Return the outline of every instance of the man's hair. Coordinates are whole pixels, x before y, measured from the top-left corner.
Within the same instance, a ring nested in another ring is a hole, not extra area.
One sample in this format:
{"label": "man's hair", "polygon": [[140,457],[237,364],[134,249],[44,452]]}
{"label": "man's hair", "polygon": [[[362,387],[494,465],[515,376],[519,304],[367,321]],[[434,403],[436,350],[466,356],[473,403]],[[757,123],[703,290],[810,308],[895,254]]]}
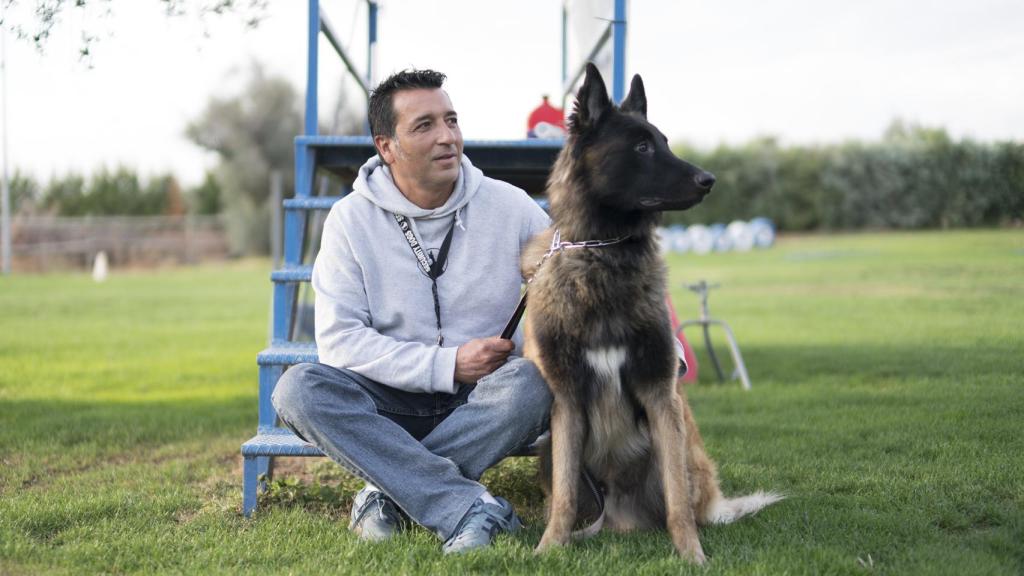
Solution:
{"label": "man's hair", "polygon": [[445,74],[431,70],[413,70],[400,71],[392,75],[381,82],[372,90],[368,105],[368,120],[372,136],[385,136],[391,138],[395,137],[396,127],[396,120],[393,105],[394,94],[399,91],[414,89],[434,89],[441,88],[446,78]]}

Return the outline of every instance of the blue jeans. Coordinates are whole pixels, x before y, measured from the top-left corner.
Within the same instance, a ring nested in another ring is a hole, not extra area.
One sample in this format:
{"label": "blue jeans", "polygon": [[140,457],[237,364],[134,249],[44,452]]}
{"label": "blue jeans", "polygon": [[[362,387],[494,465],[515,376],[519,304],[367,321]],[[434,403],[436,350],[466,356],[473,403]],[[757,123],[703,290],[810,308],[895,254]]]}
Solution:
{"label": "blue jeans", "polygon": [[447,541],[462,517],[486,489],[477,481],[485,470],[533,441],[548,428],[551,394],[534,363],[514,356],[506,364],[474,385],[461,385],[455,394],[412,393],[392,388],[350,371],[319,364],[299,364],[286,371],[277,384],[271,399],[279,416],[288,427],[351,472],[377,486],[414,520]]}

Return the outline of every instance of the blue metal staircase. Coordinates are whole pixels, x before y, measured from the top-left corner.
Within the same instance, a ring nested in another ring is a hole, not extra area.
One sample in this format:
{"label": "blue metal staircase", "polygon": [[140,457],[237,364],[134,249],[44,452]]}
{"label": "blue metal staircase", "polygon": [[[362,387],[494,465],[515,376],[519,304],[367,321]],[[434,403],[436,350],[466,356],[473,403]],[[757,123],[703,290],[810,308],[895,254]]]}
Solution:
{"label": "blue metal staircase", "polygon": [[[311,280],[312,260],[304,256],[311,242],[319,242],[310,231],[311,213],[328,210],[343,196],[317,196],[314,184],[319,171],[327,170],[339,176],[350,185],[359,167],[376,152],[369,136],[326,136],[317,134],[317,64],[319,35],[324,34],[368,96],[370,73],[363,78],[355,69],[320,10],[318,0],[309,0],[309,33],[305,133],[295,139],[295,198],[284,199],[284,264],[271,274],[273,289],[272,336],[270,346],[257,355],[259,382],[258,421],[257,434],[240,446],[243,459],[243,515],[250,516],[257,506],[257,494],[272,474],[274,457],[323,456],[322,452],[281,426],[271,402],[271,394],[279,378],[289,366],[300,363],[316,362],[318,358],[315,343],[294,340],[300,287]],[[549,171],[562,146],[562,141],[542,140],[473,140],[464,142],[464,152],[487,176],[511,183],[534,195],[541,195]],[[376,42],[376,1],[368,0],[371,54]]]}

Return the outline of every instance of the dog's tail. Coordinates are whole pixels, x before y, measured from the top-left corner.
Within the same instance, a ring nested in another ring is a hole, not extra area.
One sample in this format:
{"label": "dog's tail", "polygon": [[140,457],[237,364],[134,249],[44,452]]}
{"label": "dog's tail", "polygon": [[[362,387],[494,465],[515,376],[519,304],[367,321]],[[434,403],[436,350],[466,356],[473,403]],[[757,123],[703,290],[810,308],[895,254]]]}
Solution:
{"label": "dog's tail", "polygon": [[765,492],[759,491],[750,495],[733,498],[718,497],[706,509],[706,515],[703,524],[726,524],[755,513],[769,505],[785,498],[785,496],[774,492]]}

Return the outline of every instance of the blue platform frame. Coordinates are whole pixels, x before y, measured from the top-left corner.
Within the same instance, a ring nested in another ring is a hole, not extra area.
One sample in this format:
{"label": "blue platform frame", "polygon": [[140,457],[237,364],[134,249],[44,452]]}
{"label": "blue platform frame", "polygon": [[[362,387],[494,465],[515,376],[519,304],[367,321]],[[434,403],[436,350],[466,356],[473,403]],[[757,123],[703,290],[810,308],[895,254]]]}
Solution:
{"label": "blue platform frame", "polygon": [[[284,200],[284,255],[282,267],[270,273],[274,285],[271,345],[257,355],[258,375],[258,434],[242,445],[243,467],[243,514],[249,517],[256,508],[258,490],[264,489],[273,469],[273,458],[277,456],[322,456],[321,451],[305,442],[280,425],[270,397],[278,380],[288,366],[318,360],[315,343],[293,341],[300,284],[311,281],[312,264],[303,260],[308,238],[309,214],[328,209],[343,196],[316,196],[314,183],[319,168],[350,175],[376,152],[370,136],[331,136],[318,134],[317,84],[320,34],[327,39],[368,98],[370,92],[377,35],[377,1],[368,0],[368,54],[365,74],[361,74],[345,50],[316,0],[309,0],[307,88],[304,133],[295,139],[295,197]],[[562,146],[562,140],[466,140],[463,150],[486,175],[509,182],[534,194],[542,192],[549,171]],[[616,103],[623,99],[625,39],[625,0],[615,0],[615,19],[595,50],[610,36],[614,38],[615,69],[612,92]],[[563,81],[565,73],[563,20]]]}
{"label": "blue platform frame", "polygon": [[625,98],[627,13],[627,0],[613,0],[614,6],[613,17],[581,63],[570,73],[568,59],[568,11],[564,2],[562,13],[562,67],[562,108],[566,107],[567,99],[574,94],[576,85],[583,76],[587,62],[594,60],[608,42],[612,41],[612,75],[611,98],[617,105]]}

